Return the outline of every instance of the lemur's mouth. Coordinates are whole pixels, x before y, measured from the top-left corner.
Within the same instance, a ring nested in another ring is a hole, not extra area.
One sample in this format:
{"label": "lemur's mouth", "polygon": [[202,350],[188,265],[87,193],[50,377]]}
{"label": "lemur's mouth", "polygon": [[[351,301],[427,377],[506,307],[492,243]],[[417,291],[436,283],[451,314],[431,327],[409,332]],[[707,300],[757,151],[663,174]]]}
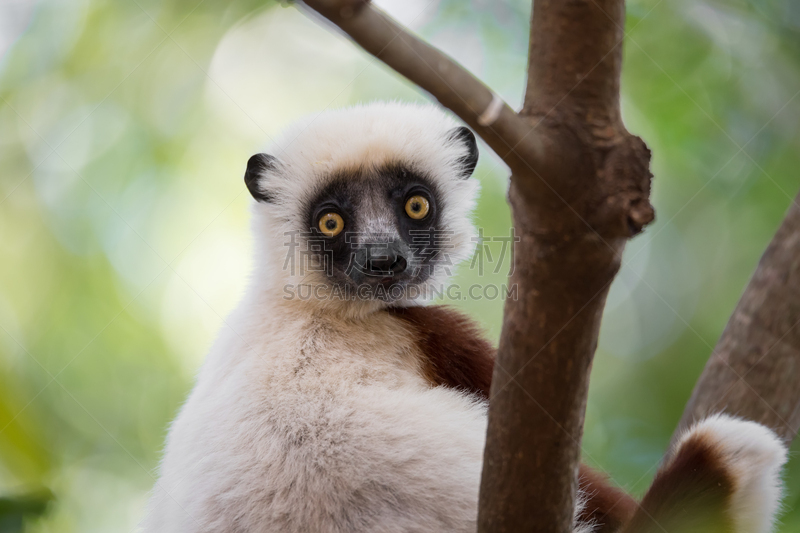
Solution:
{"label": "lemur's mouth", "polygon": [[375,285],[390,285],[408,278],[408,262],[405,256],[405,248],[402,244],[395,242],[371,244],[362,247],[352,255],[348,274],[351,279],[358,284]]}

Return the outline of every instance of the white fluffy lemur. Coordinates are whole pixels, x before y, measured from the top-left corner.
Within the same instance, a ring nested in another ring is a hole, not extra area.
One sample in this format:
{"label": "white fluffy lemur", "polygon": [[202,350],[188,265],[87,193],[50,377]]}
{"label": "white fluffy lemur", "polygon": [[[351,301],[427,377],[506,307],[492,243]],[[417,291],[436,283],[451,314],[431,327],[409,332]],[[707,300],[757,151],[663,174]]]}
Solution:
{"label": "white fluffy lemur", "polygon": [[[469,218],[479,184],[471,176],[479,156],[474,136],[435,108],[395,104],[375,104],[326,113],[287,134],[288,148],[277,157],[259,154],[249,160],[244,180],[253,198],[253,226],[256,248],[255,268],[245,297],[210,352],[190,396],[170,430],[161,469],[143,528],[148,532],[313,532],[474,532],[486,426],[486,405],[495,351],[467,318],[448,308],[422,305],[416,295],[445,282],[447,266],[470,255],[474,230]],[[639,504],[587,468],[581,468],[581,503],[575,517],[575,532],[676,533],[701,532],[768,533],[780,501],[780,470],[787,452],[774,433],[756,423],[715,415],[688,430]]]}

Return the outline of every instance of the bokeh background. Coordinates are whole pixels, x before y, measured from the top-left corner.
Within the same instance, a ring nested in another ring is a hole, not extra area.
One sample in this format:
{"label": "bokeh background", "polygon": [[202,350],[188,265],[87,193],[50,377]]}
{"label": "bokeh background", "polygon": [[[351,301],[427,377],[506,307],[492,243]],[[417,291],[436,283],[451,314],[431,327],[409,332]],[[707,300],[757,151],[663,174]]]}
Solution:
{"label": "bokeh background", "polygon": [[[0,532],[133,532],[151,487],[165,433],[222,321],[240,298],[250,268],[249,197],[242,180],[245,161],[292,121],[330,109],[377,99],[428,102],[429,96],[293,6],[262,0],[3,0],[0,4]],[[585,460],[609,472],[618,484],[639,495],[648,486],[696,380],[742,290],[800,185],[800,4],[792,0],[629,0],[622,106],[629,129],[645,138],[653,150],[655,224],[631,243],[608,301],[591,387],[584,450]],[[388,0],[376,2],[418,33],[450,54],[516,107],[522,103],[531,2],[519,0]],[[476,175],[484,189],[476,215],[493,255],[493,265],[459,270],[457,283],[504,284],[509,262],[499,266],[500,244],[490,237],[508,235],[507,169],[485,146]],[[502,300],[455,298],[450,302],[474,315],[496,340],[502,319]],[[793,459],[786,477],[788,494],[780,532],[800,531],[800,461]]]}

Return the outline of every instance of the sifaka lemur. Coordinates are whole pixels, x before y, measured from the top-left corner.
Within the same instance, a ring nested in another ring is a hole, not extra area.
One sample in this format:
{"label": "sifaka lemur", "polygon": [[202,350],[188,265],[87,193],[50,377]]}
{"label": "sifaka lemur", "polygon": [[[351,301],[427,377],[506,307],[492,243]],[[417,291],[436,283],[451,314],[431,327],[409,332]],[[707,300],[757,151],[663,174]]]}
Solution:
{"label": "sifaka lemur", "polygon": [[[378,103],[325,113],[287,132],[279,155],[256,154],[248,162],[244,180],[252,196],[255,265],[244,299],[229,319],[202,367],[193,390],[170,429],[160,472],[142,528],[148,532],[321,532],[475,532],[494,349],[469,319],[447,307],[426,304],[445,282],[452,266],[473,252],[475,231],[470,218],[479,184],[472,176],[479,156],[475,136],[435,107]],[[767,427],[717,414],[695,425],[683,436],[640,503],[608,484],[604,477],[582,466],[574,532],[676,533],[700,532],[769,533],[780,502],[780,471],[787,455],[784,445]]]}

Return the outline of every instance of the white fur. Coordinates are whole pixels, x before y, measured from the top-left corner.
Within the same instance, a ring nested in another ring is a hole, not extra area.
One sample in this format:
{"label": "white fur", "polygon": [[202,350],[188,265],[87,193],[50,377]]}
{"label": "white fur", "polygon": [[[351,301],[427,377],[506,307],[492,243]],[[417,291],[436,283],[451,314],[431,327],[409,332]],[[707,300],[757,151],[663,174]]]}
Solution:
{"label": "white fur", "polygon": [[781,440],[771,430],[760,424],[722,414],[716,414],[697,423],[681,437],[675,454],[680,455],[681,446],[690,439],[700,438],[719,452],[734,480],[735,486],[729,512],[733,519],[736,533],[769,533],[773,528],[773,522],[781,501],[781,469],[787,459],[787,449]]}

